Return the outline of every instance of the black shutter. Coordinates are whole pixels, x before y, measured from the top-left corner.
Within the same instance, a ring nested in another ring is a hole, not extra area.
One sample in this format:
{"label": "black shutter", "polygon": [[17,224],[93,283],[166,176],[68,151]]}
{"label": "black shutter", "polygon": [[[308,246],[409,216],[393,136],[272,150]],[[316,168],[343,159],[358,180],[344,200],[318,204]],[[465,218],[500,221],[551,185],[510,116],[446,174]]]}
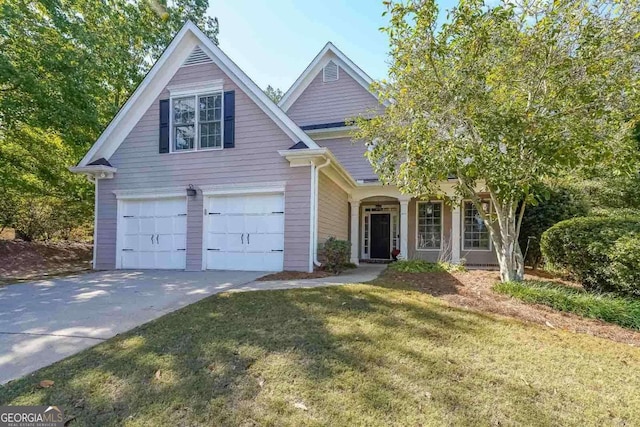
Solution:
{"label": "black shutter", "polygon": [[170,101],[167,99],[165,100],[160,100],[159,103],[160,118],[159,125],[159,153],[169,153],[169,145],[170,127],[169,123],[170,105],[169,106]]}
{"label": "black shutter", "polygon": [[235,144],[235,91],[228,91],[224,93],[224,148],[233,148]]}

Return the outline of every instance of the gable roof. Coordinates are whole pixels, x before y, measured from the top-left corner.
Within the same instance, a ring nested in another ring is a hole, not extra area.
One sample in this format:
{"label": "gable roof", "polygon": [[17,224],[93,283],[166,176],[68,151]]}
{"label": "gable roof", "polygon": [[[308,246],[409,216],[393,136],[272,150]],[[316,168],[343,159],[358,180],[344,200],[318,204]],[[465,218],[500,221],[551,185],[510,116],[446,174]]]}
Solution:
{"label": "gable roof", "polygon": [[240,88],[295,142],[301,141],[311,148],[318,148],[317,144],[284,113],[234,62],[191,21],[187,21],[168,46],[136,89],[79,163],[78,166],[82,167],[99,158],[109,159],[166,86],[174,75],[197,46],[207,54],[220,69]]}
{"label": "gable roof", "polygon": [[373,81],[369,76],[334,45],[329,41],[316,56],[280,100],[278,105],[282,110],[286,112],[304,91],[328,62],[332,60],[338,64],[344,71],[377,99],[377,95],[370,91],[370,86]]}

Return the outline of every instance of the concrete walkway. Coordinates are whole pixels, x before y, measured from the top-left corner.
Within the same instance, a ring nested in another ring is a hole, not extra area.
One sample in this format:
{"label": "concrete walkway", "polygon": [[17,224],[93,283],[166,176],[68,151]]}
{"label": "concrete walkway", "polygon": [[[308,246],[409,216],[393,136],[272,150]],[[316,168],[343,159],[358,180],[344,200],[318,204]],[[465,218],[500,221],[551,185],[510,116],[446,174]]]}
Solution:
{"label": "concrete walkway", "polygon": [[282,289],[305,288],[331,286],[352,283],[363,283],[373,280],[381,274],[388,265],[382,264],[361,264],[358,268],[350,270],[341,275],[315,279],[293,280],[259,281],[255,281],[233,288],[232,292]]}
{"label": "concrete walkway", "polygon": [[0,384],[16,379],[112,337],[211,295],[227,291],[247,291],[317,287],[371,281],[387,267],[383,265],[364,265],[339,276],[306,280],[272,281],[267,282],[254,280],[268,273],[260,272],[218,271],[194,272],[170,271],[111,271],[90,273],[47,280],[0,287]]}

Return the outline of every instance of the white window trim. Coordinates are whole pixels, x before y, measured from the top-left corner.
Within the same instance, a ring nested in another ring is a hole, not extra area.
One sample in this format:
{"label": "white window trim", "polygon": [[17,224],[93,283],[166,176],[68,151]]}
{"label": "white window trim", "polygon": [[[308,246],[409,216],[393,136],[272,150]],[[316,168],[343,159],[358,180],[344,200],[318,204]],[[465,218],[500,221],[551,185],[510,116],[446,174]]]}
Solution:
{"label": "white window trim", "polygon": [[[415,232],[415,250],[421,252],[441,252],[444,239],[444,203],[440,200],[424,200],[416,202],[415,219],[416,223]],[[441,232],[440,247],[436,248],[419,248],[419,208],[420,204],[428,204],[426,203],[436,204],[440,204],[441,208],[440,224]]]}
{"label": "white window trim", "polygon": [[[464,222],[465,216],[465,212],[464,205],[467,203],[472,203],[472,200],[468,199],[463,199],[461,205],[460,226],[460,230],[461,246],[462,250],[466,252],[491,252],[493,251],[491,235],[492,231],[491,228],[488,228],[489,236],[489,248],[465,248],[465,236],[464,238],[465,231],[465,226]],[[493,210],[493,203],[489,200],[483,200],[489,202],[489,213],[491,214]]]}
{"label": "white window trim", "polygon": [[[218,151],[224,149],[224,92],[221,86],[213,91],[205,91],[201,92],[199,88],[187,92],[179,91],[170,91],[170,116],[169,127],[170,131],[169,140],[169,154],[173,154],[190,153],[198,151]],[[214,147],[200,148],[200,125],[200,111],[198,98],[203,96],[218,95],[218,93],[221,97],[221,143],[220,147]],[[194,148],[182,150],[174,150],[174,117],[173,104],[175,99],[187,98],[192,96],[195,102],[194,141]]]}

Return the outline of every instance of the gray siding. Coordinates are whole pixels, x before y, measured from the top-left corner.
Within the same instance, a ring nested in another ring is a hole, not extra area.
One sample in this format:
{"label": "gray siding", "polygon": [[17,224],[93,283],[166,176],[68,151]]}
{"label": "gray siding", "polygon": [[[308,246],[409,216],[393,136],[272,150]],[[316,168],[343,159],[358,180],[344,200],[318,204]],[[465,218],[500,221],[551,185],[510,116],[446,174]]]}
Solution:
{"label": "gray siding", "polygon": [[377,114],[382,112],[383,108],[372,94],[358,83],[340,67],[338,81],[323,82],[322,69],[288,110],[287,114],[300,126],[337,122],[361,115],[370,116],[373,109]]}
{"label": "gray siding", "polygon": [[316,141],[321,147],[326,147],[331,151],[346,170],[351,174],[354,179],[368,179],[377,178],[368,159],[365,156],[367,149],[362,141],[353,141],[351,138],[346,137],[342,138],[330,139],[324,139]]}
{"label": "gray siding", "polygon": [[335,183],[324,173],[320,173],[319,176],[318,188],[319,192],[318,197],[318,241],[321,245],[328,237],[334,237],[343,240],[348,240],[349,219],[348,204],[348,196],[346,192]]}
{"label": "gray siding", "polygon": [[[235,149],[168,154],[158,154],[159,124],[158,100],[169,98],[168,90],[163,91],[110,159],[111,164],[118,169],[114,179],[100,181],[98,195],[97,234],[97,269],[111,269],[115,267],[116,247],[116,200],[113,190],[153,189],[158,188],[196,186],[219,184],[260,183],[286,181],[285,202],[285,251],[284,256],[285,270],[308,270],[309,248],[310,168],[305,167],[291,168],[287,160],[278,155],[277,150],[288,148],[293,142],[273,121],[213,63],[181,68],[168,85],[224,79],[224,90],[236,90]],[[202,254],[202,197],[200,193],[189,201],[188,209],[187,252],[187,269],[200,269]]]}

